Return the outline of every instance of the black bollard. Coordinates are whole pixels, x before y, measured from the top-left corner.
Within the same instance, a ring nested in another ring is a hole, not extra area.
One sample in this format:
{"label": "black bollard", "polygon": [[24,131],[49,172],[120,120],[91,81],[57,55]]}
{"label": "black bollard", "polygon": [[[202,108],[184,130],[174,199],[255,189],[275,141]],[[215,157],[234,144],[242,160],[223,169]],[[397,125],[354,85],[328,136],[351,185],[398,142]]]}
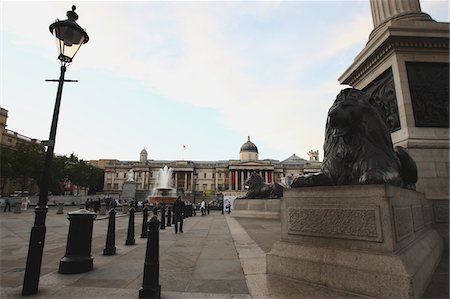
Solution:
{"label": "black bollard", "polygon": [[172,221],[172,207],[170,206],[168,207],[167,218],[167,227],[171,227]]}
{"label": "black bollard", "polygon": [[222,216],[224,213],[224,207],[223,202],[220,203],[221,212]]}
{"label": "black bollard", "polygon": [[115,209],[111,209],[109,212],[109,219],[107,232],[106,245],[103,252],[103,255],[115,255],[116,253],[115,240],[115,219],[116,213]]}
{"label": "black bollard", "polygon": [[148,213],[148,209],[149,208],[145,207],[143,209],[143,219],[141,233],[140,238],[147,238],[148,229],[147,226]]}
{"label": "black bollard", "polygon": [[166,221],[165,217],[166,218],[165,210],[165,206],[164,204],[161,208],[161,225],[160,229],[163,230],[165,230]]}
{"label": "black bollard", "polygon": [[207,213],[209,216],[210,212],[210,206],[208,202],[207,207]]}
{"label": "black bollard", "polygon": [[139,291],[139,298],[161,298],[161,287],[159,283],[159,232],[160,222],[155,215],[153,216],[148,223],[148,234],[146,252],[145,260],[144,265],[143,282],[142,287]]}
{"label": "black bollard", "polygon": [[65,256],[60,260],[59,269],[59,273],[66,274],[72,274],[88,272],[93,269],[93,259],[91,256],[93,223],[96,217],[96,213],[88,211],[84,209],[68,213],[68,218],[70,222]]}
{"label": "black bollard", "polygon": [[231,212],[231,206],[230,202],[227,206],[227,213],[230,214]]}
{"label": "black bollard", "polygon": [[135,244],[134,231],[134,218],[135,210],[132,206],[129,210],[129,221],[128,226],[127,237],[125,245],[133,245]]}

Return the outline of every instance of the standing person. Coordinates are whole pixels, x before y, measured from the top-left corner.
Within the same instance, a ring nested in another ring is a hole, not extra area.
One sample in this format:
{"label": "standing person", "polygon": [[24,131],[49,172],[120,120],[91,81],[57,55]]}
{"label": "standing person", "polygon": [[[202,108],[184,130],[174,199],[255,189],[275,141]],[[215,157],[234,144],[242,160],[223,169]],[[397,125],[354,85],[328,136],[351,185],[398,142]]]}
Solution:
{"label": "standing person", "polygon": [[11,207],[10,198],[8,197],[5,198],[5,203],[4,212],[6,212],[7,208],[9,212],[11,211]]}
{"label": "standing person", "polygon": [[182,200],[181,202],[181,196],[178,196],[177,200],[174,202],[173,207],[173,212],[174,222],[175,232],[177,235],[178,231],[178,224],[179,222],[179,227],[180,233],[183,233],[183,221],[185,210],[185,204]]}
{"label": "standing person", "polygon": [[203,217],[206,213],[205,214],[206,204],[204,198],[201,203],[200,210],[201,210],[201,214]]}

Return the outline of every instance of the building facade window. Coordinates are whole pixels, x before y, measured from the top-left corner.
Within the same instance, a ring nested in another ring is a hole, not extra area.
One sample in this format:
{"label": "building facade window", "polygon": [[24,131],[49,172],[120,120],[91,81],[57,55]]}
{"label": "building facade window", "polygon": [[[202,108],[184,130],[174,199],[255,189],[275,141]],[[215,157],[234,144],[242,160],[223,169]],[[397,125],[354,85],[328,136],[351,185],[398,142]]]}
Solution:
{"label": "building facade window", "polygon": [[204,173],[204,177],[206,180],[207,177],[207,173]]}

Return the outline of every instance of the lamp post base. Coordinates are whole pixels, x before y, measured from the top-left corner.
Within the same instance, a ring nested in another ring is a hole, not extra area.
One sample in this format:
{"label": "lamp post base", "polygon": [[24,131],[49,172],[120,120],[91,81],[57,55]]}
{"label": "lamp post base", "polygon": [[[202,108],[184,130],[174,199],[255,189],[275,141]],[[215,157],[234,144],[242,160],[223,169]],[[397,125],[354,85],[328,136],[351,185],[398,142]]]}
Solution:
{"label": "lamp post base", "polygon": [[60,260],[59,269],[59,273],[64,274],[75,274],[87,272],[92,270],[93,268],[93,258],[68,257],[64,257]]}
{"label": "lamp post base", "polygon": [[146,298],[161,298],[161,287],[159,284],[157,287],[151,288],[141,288],[139,291],[139,299]]}

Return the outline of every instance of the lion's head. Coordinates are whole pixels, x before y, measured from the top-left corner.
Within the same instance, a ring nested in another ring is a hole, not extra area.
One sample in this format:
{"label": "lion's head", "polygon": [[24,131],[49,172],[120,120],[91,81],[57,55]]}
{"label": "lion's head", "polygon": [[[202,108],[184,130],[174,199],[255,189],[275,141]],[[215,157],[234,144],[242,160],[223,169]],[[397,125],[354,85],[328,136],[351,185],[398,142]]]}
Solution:
{"label": "lion's head", "polygon": [[324,148],[324,160],[322,166],[322,170],[334,183],[341,184],[364,183],[384,183],[389,182],[397,184],[399,180],[399,161],[394,151],[389,131],[380,113],[372,103],[371,98],[365,93],[357,89],[349,88],[341,91],[329,111],[327,121]]}

